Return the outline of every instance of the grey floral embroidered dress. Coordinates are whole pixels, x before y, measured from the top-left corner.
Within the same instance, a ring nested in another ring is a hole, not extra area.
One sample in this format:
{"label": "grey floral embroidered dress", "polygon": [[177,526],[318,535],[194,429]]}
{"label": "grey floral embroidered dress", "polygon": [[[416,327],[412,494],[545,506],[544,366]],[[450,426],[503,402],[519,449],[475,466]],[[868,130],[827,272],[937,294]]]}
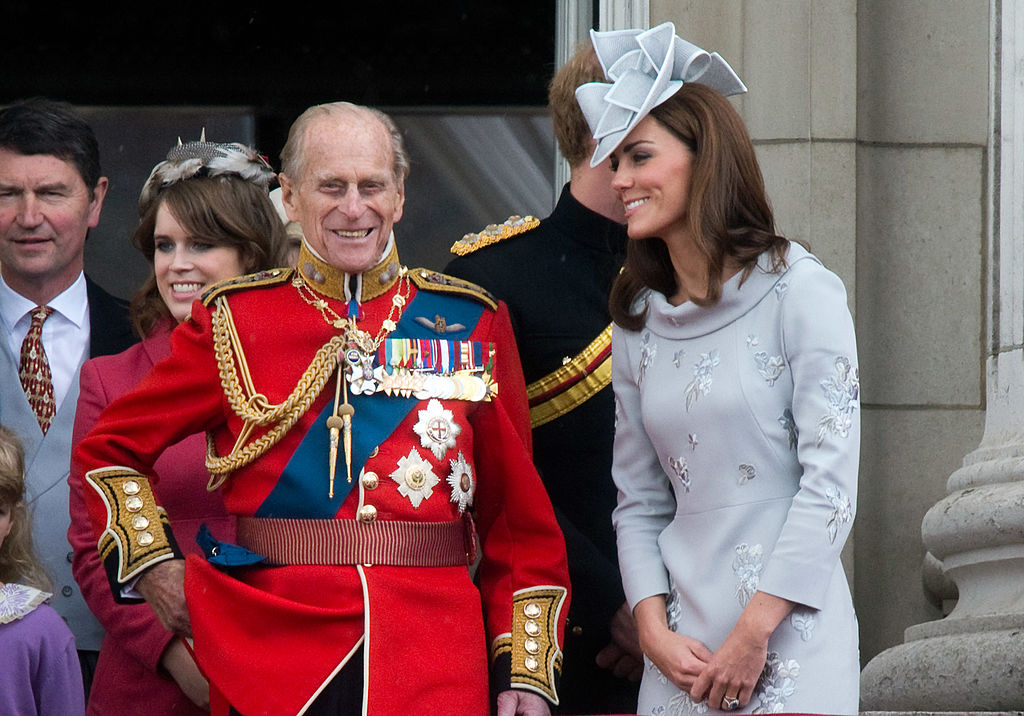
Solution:
{"label": "grey floral embroidered dress", "polygon": [[[761,590],[799,604],[770,638],[766,667],[744,712],[857,713],[859,673],[857,622],[840,556],[855,514],[859,453],[859,379],[854,331],[842,282],[799,245],[791,244],[783,273],[771,273],[767,255],[743,283],[737,275],[724,285],[721,302],[708,309],[689,303],[674,307],[656,291],[641,296],[649,311],[642,331],[613,330],[613,382],[617,405],[613,475],[621,496],[614,514],[623,582],[630,607],[651,595],[666,594],[670,627],[717,650],[756,591]],[[639,713],[666,716],[717,711],[677,690],[648,660],[640,693]]]}

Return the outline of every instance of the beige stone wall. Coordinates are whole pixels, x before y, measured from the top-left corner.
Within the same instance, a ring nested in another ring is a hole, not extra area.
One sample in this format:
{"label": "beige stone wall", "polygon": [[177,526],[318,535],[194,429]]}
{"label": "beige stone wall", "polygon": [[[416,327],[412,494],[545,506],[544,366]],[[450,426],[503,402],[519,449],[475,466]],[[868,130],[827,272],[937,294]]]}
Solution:
{"label": "beige stone wall", "polygon": [[672,19],[681,35],[710,50],[717,50],[732,64],[751,91],[736,102],[753,136],[782,232],[810,243],[812,250],[845,281],[857,322],[863,405],[863,440],[859,503],[850,571],[861,628],[863,661],[903,640],[904,628],[942,616],[925,595],[920,578],[924,551],[919,530],[925,511],[946,495],[946,479],[979,444],[984,426],[984,295],[989,107],[989,2],[985,0],[651,0],[650,25]]}

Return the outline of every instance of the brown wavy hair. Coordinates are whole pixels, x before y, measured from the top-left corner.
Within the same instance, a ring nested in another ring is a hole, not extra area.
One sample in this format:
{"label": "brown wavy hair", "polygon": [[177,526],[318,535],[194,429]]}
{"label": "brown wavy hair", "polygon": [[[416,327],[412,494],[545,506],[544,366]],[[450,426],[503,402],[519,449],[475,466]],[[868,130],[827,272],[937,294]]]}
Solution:
{"label": "brown wavy hair", "polygon": [[575,49],[574,53],[553,76],[548,88],[548,105],[558,149],[571,168],[589,160],[592,150],[592,134],[575,95],[576,88],[585,83],[606,81],[603,69],[589,38]]}
{"label": "brown wavy hair", "polygon": [[24,451],[21,441],[13,431],[5,426],[0,425],[0,503],[11,508],[11,530],[0,546],[0,583],[19,583],[45,591],[51,590],[51,582],[34,549],[32,534],[31,516],[25,501],[25,464]]}
{"label": "brown wavy hair", "polygon": [[[232,174],[210,177],[193,177],[165,187],[149,204],[140,207],[140,221],[131,239],[133,245],[142,252],[152,268],[154,261],[156,216],[160,206],[166,205],[182,227],[194,237],[217,246],[228,246],[238,250],[244,270],[248,273],[286,265],[287,238],[284,226],[265,189]],[[146,338],[160,320],[171,315],[158,290],[153,272],[131,299],[131,318],[139,335]]]}
{"label": "brown wavy hair", "polygon": [[[686,83],[672,97],[650,111],[650,116],[686,145],[693,154],[687,201],[687,226],[707,267],[707,294],[703,299],[690,299],[702,306],[712,306],[721,298],[723,270],[728,266],[740,266],[743,280],[748,276],[762,252],[771,251],[774,271],[784,268],[788,239],[776,233],[773,214],[753,145],[742,119],[729,101],[717,91],[697,83]],[[659,237],[629,241],[623,270],[614,282],[609,303],[613,321],[628,330],[640,330],[646,318],[646,307],[634,313],[634,303],[641,292],[649,288],[671,297],[679,288],[666,245]]]}

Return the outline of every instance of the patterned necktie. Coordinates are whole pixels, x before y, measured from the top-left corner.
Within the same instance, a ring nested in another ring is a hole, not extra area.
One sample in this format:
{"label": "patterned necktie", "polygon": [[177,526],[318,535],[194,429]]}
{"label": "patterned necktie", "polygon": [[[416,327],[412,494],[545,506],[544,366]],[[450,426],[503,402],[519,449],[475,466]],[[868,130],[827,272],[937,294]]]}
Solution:
{"label": "patterned necktie", "polygon": [[31,325],[21,347],[19,376],[30,405],[35,413],[42,432],[46,433],[55,414],[55,401],[49,363],[43,347],[41,335],[43,323],[55,310],[47,306],[33,308]]}

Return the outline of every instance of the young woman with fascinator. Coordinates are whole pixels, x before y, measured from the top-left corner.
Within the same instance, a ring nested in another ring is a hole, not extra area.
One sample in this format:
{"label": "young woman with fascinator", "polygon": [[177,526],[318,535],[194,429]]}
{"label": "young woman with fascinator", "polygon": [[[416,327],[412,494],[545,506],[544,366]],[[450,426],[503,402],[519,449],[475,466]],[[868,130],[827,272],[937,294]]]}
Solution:
{"label": "young woman with fascinator", "polygon": [[[89,360],[81,368],[81,388],[74,429],[74,445],[87,433],[104,407],[137,384],[159,360],[171,353],[171,331],[188,317],[191,306],[213,283],[284,265],[286,242],[284,226],[267,194],[276,178],[267,161],[247,146],[202,141],[176,145],[164,160],[155,166],[139,197],[140,220],[131,242],[148,260],[154,272],[131,300],[132,320],[143,341],[121,354]],[[68,536],[74,549],[73,571],[87,602],[106,630],[86,711],[91,716],[137,714],[159,715],[202,714],[208,711],[208,685],[191,655],[190,646],[163,627],[148,603],[115,604],[84,505],[82,478],[72,473],[70,480],[72,521]],[[220,539],[234,539],[234,523],[224,510],[219,494],[207,491],[206,437],[198,432],[167,449],[155,464],[161,480],[157,491],[163,504],[173,506],[171,528],[179,545],[188,553],[201,553],[195,539],[202,524]],[[142,525],[138,537],[145,539]]]}
{"label": "young woman with fascinator", "polygon": [[651,29],[591,34],[609,82],[582,85],[576,95],[598,142],[593,164],[611,156],[615,187],[625,208],[629,239],[625,266],[611,293],[616,428],[613,473],[620,497],[613,515],[626,596],[635,616],[646,661],[638,713],[668,715],[711,711],[857,713],[859,685],[858,630],[840,554],[853,523],[859,461],[859,381],[854,330],[842,282],[803,247],[778,234],[751,139],[727,96],[747,90],[723,58],[683,41],[667,23]]}

